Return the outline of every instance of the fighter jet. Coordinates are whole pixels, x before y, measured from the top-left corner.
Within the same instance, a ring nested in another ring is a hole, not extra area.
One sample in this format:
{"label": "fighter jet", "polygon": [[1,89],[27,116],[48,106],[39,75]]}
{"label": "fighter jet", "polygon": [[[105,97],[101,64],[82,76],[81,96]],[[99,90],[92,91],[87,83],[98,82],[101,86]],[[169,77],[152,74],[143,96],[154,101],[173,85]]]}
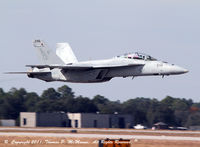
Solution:
{"label": "fighter jet", "polygon": [[106,82],[116,77],[121,77],[125,78],[127,77],[148,76],[160,76],[164,77],[165,76],[183,74],[189,71],[185,69],[176,65],[165,62],[160,61],[156,59],[151,56],[141,53],[137,52],[131,53],[127,53],[123,55],[117,56],[110,59],[99,60],[87,61],[83,61],[79,62],[73,52],[69,44],[67,43],[57,43],[56,49],[56,53],[52,52],[47,46],[44,41],[40,40],[33,40],[33,46],[37,49],[39,57],[43,63],[40,65],[25,65],[31,68],[31,70],[27,72],[11,72],[17,74],[26,74],[30,78],[36,78],[48,82],[55,81],[59,81],[79,83],[89,83]]}

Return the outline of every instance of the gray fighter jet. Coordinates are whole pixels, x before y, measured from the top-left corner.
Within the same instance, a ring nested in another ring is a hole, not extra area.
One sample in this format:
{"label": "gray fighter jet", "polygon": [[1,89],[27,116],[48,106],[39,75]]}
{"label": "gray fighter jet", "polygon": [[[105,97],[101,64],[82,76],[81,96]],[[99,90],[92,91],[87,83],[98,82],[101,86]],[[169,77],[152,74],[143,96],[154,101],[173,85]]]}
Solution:
{"label": "gray fighter jet", "polygon": [[189,71],[185,69],[176,65],[160,61],[148,55],[141,53],[136,52],[132,53],[129,53],[115,57],[110,59],[79,62],[78,61],[68,43],[57,43],[56,54],[51,51],[43,41],[39,40],[34,40],[33,44],[36,48],[39,56],[43,64],[41,65],[26,65],[32,69],[27,72],[11,72],[17,74],[27,74],[31,78],[36,78],[47,82],[56,81],[72,82],[81,83],[86,83],[105,82],[110,80],[115,77],[123,77],[123,78],[127,77],[148,76],[160,76],[164,77],[166,75],[174,75],[183,74]]}

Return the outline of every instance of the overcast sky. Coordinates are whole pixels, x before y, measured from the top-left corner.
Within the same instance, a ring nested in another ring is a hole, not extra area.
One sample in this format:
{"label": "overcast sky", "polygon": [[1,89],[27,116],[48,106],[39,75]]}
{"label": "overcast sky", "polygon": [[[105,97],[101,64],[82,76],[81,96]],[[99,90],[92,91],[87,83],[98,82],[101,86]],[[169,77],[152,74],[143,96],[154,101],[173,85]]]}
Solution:
{"label": "overcast sky", "polygon": [[[141,97],[146,97],[162,99],[167,95],[182,98],[190,98],[196,101],[200,101],[200,31],[200,0],[101,0],[22,0],[0,0],[0,51],[0,87],[7,91],[13,87],[19,88],[22,87],[29,91],[33,91],[41,94],[42,91],[50,87],[57,88],[65,84],[71,87],[77,96],[80,95],[87,96],[91,98],[97,94],[103,95],[111,100],[117,100],[124,101],[130,98]],[[189,70],[188,74],[166,77],[163,79],[160,77],[138,77],[133,80],[130,78],[115,78],[106,83],[90,84],[84,84],[57,82],[48,83],[35,79],[30,79],[24,75],[4,75],[3,72],[8,71],[27,71],[26,64],[40,64],[36,52],[32,45],[33,39],[44,39],[54,51],[57,42],[68,42],[73,49],[79,61],[98,59],[104,59],[128,52],[139,51],[149,54],[158,59],[179,65]]]}

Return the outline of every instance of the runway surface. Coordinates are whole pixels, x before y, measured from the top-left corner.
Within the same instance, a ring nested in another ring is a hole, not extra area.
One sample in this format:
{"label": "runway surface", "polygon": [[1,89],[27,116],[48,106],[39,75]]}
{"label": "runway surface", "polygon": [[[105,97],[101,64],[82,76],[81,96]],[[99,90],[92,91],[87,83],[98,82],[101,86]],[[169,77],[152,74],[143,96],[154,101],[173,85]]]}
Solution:
{"label": "runway surface", "polygon": [[162,130],[142,130],[126,129],[89,129],[91,128],[84,129],[80,128],[82,129],[76,128],[14,128],[2,127],[1,126],[0,131],[4,131],[8,130],[11,131],[64,131],[77,130],[79,132],[127,132],[132,133],[130,132],[135,133],[156,133],[161,134],[159,133],[174,134],[200,134],[200,131],[178,131]]}
{"label": "runway surface", "polygon": [[[129,139],[133,139],[154,140],[166,140],[187,141],[200,141],[200,137],[196,137],[196,136],[192,134],[200,134],[200,132],[198,131],[180,131],[160,130],[144,130],[124,129],[92,129],[88,128],[84,129],[72,128],[28,128],[8,127],[0,127],[0,136],[18,136],[47,137],[57,137],[86,138],[99,138],[103,139],[108,138],[112,138],[119,139],[117,138]],[[145,133],[145,136],[144,134],[140,135],[131,134],[127,135],[121,134],[119,133]],[[77,133],[70,133],[71,130],[76,130],[79,132]],[[59,132],[54,133],[50,131],[57,131]],[[111,132],[114,134],[106,134],[106,132],[111,133]],[[152,135],[152,133],[156,134],[157,135]],[[49,131],[50,132],[45,132],[45,131]],[[183,137],[182,133],[183,134],[185,135]],[[60,132],[58,131],[62,131],[62,133]],[[169,135],[172,134],[174,135]]]}
{"label": "runway surface", "polygon": [[67,133],[33,133],[15,132],[0,132],[0,136],[21,136],[38,137],[62,137],[79,138],[102,138],[100,139],[108,138],[112,138],[119,139],[117,138],[130,139],[136,139],[153,140],[165,140],[188,141],[200,141],[200,137],[189,137],[171,136],[158,136],[140,135],[118,135],[112,134],[114,135],[108,134],[110,135],[104,134],[85,134]]}

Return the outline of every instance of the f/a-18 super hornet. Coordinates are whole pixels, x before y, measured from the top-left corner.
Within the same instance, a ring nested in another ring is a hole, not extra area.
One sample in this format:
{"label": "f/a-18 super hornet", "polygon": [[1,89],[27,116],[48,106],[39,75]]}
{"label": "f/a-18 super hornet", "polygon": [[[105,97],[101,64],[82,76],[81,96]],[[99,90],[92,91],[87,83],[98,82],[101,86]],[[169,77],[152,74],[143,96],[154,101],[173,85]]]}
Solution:
{"label": "f/a-18 super hornet", "polygon": [[28,77],[32,78],[36,78],[47,82],[56,81],[72,82],[81,83],[86,83],[105,82],[110,80],[115,77],[126,77],[149,76],[157,76],[174,75],[183,74],[188,72],[188,70],[173,64],[170,64],[165,62],[159,61],[151,56],[141,53],[136,52],[132,53],[129,53],[122,55],[109,59],[88,61],[83,61],[79,62],[77,59],[68,43],[57,43],[56,49],[56,53],[52,52],[43,41],[39,40],[34,40],[33,45],[37,50],[42,63],[41,65],[25,65],[31,68],[31,70],[27,72],[11,72],[17,74],[27,74]]}

